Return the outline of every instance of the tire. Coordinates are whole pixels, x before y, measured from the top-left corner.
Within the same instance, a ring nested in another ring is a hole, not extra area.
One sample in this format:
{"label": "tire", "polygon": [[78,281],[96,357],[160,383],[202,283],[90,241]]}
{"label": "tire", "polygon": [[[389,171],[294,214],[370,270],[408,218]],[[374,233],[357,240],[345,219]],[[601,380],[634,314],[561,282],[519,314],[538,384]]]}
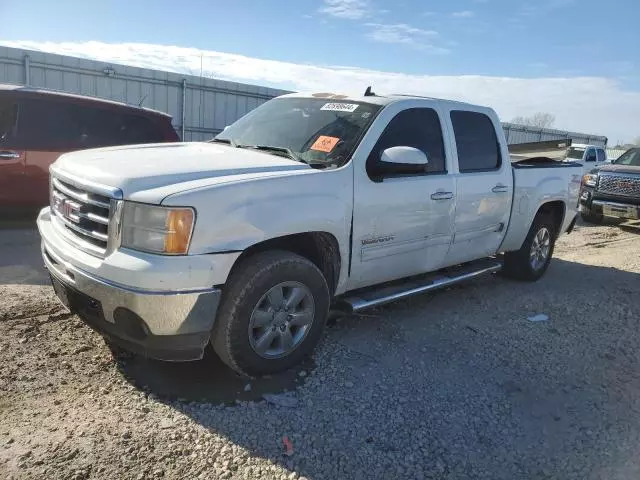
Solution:
{"label": "tire", "polygon": [[[552,216],[539,213],[535,218],[533,223],[521,248],[517,251],[505,253],[503,273],[506,277],[524,281],[536,281],[544,275],[550,263],[553,253],[557,236],[556,229]],[[535,247],[537,250],[540,244],[549,245],[544,250],[546,255],[536,256],[534,262],[533,251]],[[548,244],[542,240],[546,238],[548,234]],[[536,247],[533,245],[537,240]]]}
{"label": "tire", "polygon": [[599,224],[603,223],[604,217],[602,214],[595,214],[590,211],[591,210],[586,210],[581,210],[581,219],[587,223],[595,224]]}
{"label": "tire", "polygon": [[311,262],[303,257],[286,251],[267,251],[244,259],[232,273],[225,287],[211,340],[212,346],[223,362],[241,375],[252,377],[281,372],[294,366],[313,351],[320,339],[329,313],[330,295],[327,282],[321,271]]}

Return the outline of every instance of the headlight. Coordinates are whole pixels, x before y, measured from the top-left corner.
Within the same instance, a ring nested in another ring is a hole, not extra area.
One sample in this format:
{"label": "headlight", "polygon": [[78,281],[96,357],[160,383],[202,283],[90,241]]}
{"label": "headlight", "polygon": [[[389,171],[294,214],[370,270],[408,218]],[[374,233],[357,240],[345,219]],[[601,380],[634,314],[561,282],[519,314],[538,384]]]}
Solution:
{"label": "headlight", "polygon": [[188,251],[195,219],[195,213],[193,209],[155,206],[137,203],[125,202],[122,220],[122,247],[154,253],[173,255],[185,255]]}
{"label": "headlight", "polygon": [[597,174],[585,174],[583,177],[582,181],[583,185],[585,185],[591,187],[595,187],[597,182],[597,178],[598,178]]}

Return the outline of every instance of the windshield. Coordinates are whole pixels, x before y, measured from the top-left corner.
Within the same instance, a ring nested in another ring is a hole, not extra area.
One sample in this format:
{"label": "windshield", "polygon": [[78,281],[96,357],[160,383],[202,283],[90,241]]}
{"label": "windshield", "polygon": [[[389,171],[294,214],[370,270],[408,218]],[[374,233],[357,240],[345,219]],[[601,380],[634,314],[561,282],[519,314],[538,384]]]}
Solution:
{"label": "windshield", "polygon": [[274,99],[269,101],[247,114],[214,138],[218,141],[227,141],[238,147],[272,147],[292,152],[298,160],[309,163],[340,166],[347,162],[381,107],[377,105],[347,101],[338,101],[321,98],[302,98],[292,97]]}
{"label": "windshield", "polygon": [[626,152],[615,161],[615,165],[640,166],[640,149],[631,149]]}
{"label": "windshield", "polygon": [[577,159],[582,159],[584,155],[585,149],[586,148],[570,147],[568,151],[567,156],[566,158]]}

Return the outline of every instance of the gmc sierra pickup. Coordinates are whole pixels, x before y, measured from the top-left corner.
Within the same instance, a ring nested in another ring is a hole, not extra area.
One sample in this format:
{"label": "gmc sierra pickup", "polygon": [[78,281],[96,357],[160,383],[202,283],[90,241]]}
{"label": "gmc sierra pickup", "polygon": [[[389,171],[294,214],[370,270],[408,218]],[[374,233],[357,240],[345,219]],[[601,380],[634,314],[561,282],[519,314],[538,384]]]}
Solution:
{"label": "gmc sierra pickup", "polygon": [[576,218],[582,166],[540,158],[512,162],[499,119],[493,109],[456,102],[409,96],[378,96],[368,91],[361,98],[330,94],[291,94],[268,101],[225,129],[210,142],[147,145],[96,149],[62,155],[51,168],[51,206],[42,210],[38,219],[44,261],[60,300],[106,337],[125,348],[155,358],[173,361],[199,359],[209,341],[224,362],[241,374],[255,376],[284,370],[295,364],[316,347],[331,307],[354,312],[500,270],[513,278],[534,281],[546,273],[558,235],[571,230]]}
{"label": "gmc sierra pickup", "polygon": [[640,148],[631,148],[615,161],[595,169],[584,175],[580,195],[580,205],[581,215],[584,220],[591,223],[600,223],[605,216],[623,219],[640,219]]}

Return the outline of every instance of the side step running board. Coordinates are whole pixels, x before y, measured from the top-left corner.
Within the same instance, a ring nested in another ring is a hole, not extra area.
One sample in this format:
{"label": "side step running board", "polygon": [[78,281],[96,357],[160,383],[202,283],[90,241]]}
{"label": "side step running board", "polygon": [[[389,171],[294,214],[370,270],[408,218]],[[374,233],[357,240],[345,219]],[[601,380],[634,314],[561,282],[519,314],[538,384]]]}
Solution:
{"label": "side step running board", "polygon": [[502,269],[502,264],[493,258],[474,262],[453,268],[419,277],[386,284],[381,287],[355,291],[347,293],[344,297],[338,299],[337,309],[342,311],[355,312],[389,303],[415,295],[430,291],[441,289],[482,275],[496,272]]}

